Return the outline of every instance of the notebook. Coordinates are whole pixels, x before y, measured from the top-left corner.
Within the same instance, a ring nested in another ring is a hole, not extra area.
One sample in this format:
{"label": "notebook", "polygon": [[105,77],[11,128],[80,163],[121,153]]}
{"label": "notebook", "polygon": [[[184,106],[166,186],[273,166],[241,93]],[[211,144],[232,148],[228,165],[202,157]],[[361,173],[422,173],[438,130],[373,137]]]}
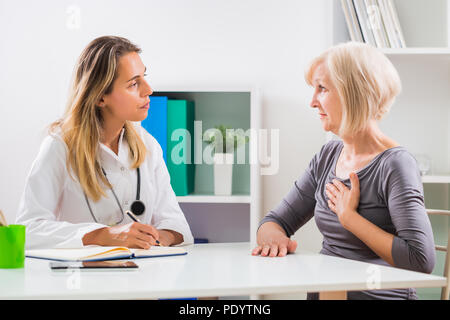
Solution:
{"label": "notebook", "polygon": [[25,253],[26,257],[60,261],[98,261],[122,259],[127,259],[148,258],[168,256],[186,255],[187,251],[182,247],[153,246],[149,249],[132,249],[125,247],[87,246],[83,248],[58,249],[42,249],[26,250]]}

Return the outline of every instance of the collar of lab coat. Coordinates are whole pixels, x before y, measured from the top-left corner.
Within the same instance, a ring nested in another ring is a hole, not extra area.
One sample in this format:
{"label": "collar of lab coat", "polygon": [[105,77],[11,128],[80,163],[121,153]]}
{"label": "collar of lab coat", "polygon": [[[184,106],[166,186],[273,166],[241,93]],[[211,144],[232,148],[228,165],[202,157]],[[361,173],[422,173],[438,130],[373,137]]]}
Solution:
{"label": "collar of lab coat", "polygon": [[99,141],[99,152],[101,164],[105,171],[110,171],[115,172],[123,169],[122,168],[130,169],[131,165],[131,161],[129,147],[126,138],[124,140],[124,135],[125,129],[123,128],[120,134],[118,146],[118,154],[116,154],[109,148],[105,145]]}

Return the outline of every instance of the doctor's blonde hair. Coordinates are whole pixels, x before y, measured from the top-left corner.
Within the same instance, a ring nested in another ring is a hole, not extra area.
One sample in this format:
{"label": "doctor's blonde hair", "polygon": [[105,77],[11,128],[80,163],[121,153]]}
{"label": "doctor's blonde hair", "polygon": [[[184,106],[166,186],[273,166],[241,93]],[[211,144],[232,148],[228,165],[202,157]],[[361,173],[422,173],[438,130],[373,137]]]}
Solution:
{"label": "doctor's blonde hair", "polygon": [[[75,174],[87,196],[95,201],[106,195],[102,186],[111,187],[103,173],[100,165],[98,148],[100,139],[102,135],[102,124],[103,120],[97,104],[104,95],[112,91],[113,83],[117,76],[119,60],[125,54],[133,52],[140,53],[141,49],[125,38],[112,36],[104,36],[93,40],[89,43],[80,56],[74,69],[65,114],[61,119],[51,124],[50,132],[59,131],[68,148],[67,167],[70,175]],[[124,136],[127,140],[133,160],[132,168],[137,168],[144,160],[146,153],[146,147],[131,123],[127,121],[124,126]]]}
{"label": "doctor's blonde hair", "polygon": [[339,130],[339,135],[353,135],[364,129],[368,124],[370,120],[379,120],[389,111],[397,96],[401,91],[401,82],[397,71],[388,58],[379,50],[367,44],[359,42],[348,42],[333,46],[317,57],[313,59],[305,73],[305,81],[312,86],[314,72],[318,65],[324,63],[328,71],[331,80],[338,93],[343,108],[342,121]]}

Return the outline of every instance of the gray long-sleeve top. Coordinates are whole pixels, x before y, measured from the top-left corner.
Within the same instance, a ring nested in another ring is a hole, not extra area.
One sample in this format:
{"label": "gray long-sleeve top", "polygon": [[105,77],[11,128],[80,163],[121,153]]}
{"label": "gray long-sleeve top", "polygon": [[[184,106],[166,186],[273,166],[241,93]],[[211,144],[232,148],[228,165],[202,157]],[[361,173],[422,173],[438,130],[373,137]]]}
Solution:
{"label": "gray long-sleeve top", "polygon": [[[425,209],[422,183],[415,159],[404,147],[399,146],[386,150],[375,157],[368,165],[356,172],[360,182],[360,198],[357,212],[366,219],[385,231],[394,235],[392,254],[395,267],[428,273],[432,272],[435,262],[435,252],[433,235],[431,225]],[[340,257],[383,265],[389,265],[359,239],[341,225],[336,214],[328,206],[325,185],[336,178],[350,188],[350,179],[339,179],[335,174],[336,163],[343,147],[342,141],[333,140],[323,146],[319,153],[314,156],[305,172],[295,183],[293,187],[277,207],[266,215],[259,225],[269,221],[277,222],[285,231],[288,237],[292,235],[314,216],[316,224],[323,236],[323,240],[321,253]],[[415,288],[408,289],[348,292],[348,299],[417,299]],[[309,294],[307,299],[315,299],[315,295]]]}

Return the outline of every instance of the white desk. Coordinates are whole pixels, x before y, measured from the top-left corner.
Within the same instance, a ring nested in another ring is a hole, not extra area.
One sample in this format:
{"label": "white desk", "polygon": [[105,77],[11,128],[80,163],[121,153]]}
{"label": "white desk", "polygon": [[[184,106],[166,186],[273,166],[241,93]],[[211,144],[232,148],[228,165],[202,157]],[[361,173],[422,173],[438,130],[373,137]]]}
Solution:
{"label": "white desk", "polygon": [[27,258],[24,269],[0,269],[0,299],[139,299],[250,295],[297,292],[318,292],[368,290],[367,283],[375,276],[379,275],[381,289],[420,287],[441,287],[445,285],[445,278],[431,275],[316,254],[300,252],[281,258],[270,258],[251,255],[252,246],[248,243],[223,243],[221,244],[199,244],[187,246],[188,255],[134,260],[140,266],[138,271],[78,272],[52,272],[49,267],[49,261],[45,260]]}

